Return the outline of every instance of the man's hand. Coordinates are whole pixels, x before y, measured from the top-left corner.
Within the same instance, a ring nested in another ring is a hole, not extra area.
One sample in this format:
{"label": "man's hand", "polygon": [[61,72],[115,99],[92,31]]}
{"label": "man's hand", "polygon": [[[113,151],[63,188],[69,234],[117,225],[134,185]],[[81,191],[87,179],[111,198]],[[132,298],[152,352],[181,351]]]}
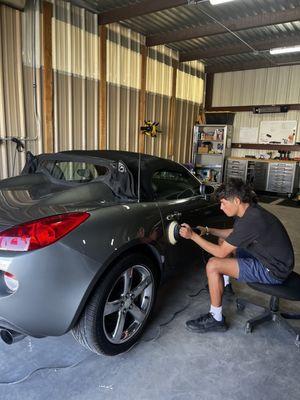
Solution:
{"label": "man's hand", "polygon": [[[209,253],[216,257],[220,258],[224,258],[236,250],[236,247],[230,244],[224,240],[220,245],[215,244],[210,242],[202,237],[202,228],[205,234],[207,229],[200,226],[198,227],[201,231],[201,235],[196,234],[188,224],[182,223],[179,232],[180,236],[186,239],[191,239],[202,248]],[[212,232],[210,228],[209,233]]]}
{"label": "man's hand", "polygon": [[188,224],[184,223],[182,223],[179,232],[180,236],[181,236],[186,239],[191,239],[193,234],[195,234],[192,230],[190,226]]}
{"label": "man's hand", "polygon": [[[183,238],[187,239],[191,239],[193,235],[199,234],[197,233],[199,232],[195,233],[189,225],[185,223],[184,223],[180,225],[181,227],[179,233]],[[199,235],[201,236],[205,236],[203,235],[207,234],[207,228],[202,226],[197,226],[197,228],[200,232]]]}

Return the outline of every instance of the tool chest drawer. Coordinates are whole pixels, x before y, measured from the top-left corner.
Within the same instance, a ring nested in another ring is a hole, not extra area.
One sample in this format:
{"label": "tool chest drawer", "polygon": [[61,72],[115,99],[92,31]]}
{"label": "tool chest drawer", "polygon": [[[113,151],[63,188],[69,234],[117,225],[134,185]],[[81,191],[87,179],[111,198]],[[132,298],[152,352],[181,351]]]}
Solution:
{"label": "tool chest drawer", "polygon": [[270,163],[269,166],[268,181],[267,186],[267,190],[280,193],[293,193],[296,164],[286,163]]}
{"label": "tool chest drawer", "polygon": [[231,178],[240,178],[244,180],[246,180],[247,168],[247,160],[240,160],[228,159],[226,165],[226,180],[230,179]]}

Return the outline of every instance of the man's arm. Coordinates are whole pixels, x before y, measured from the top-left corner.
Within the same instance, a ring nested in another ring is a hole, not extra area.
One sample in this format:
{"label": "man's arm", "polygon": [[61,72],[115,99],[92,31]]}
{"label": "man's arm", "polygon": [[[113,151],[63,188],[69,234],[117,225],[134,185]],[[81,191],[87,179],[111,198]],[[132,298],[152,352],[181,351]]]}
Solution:
{"label": "man's arm", "polygon": [[233,252],[236,248],[237,247],[233,246],[225,241],[222,242],[222,244],[218,245],[210,242],[206,240],[202,237],[194,232],[192,230],[189,225],[185,224],[182,224],[179,232],[182,237],[193,240],[193,241],[206,251],[216,257],[221,258],[225,258]]}
{"label": "man's arm", "polygon": [[224,239],[226,239],[233,230],[234,229],[221,229],[208,227],[206,232],[214,236]]}

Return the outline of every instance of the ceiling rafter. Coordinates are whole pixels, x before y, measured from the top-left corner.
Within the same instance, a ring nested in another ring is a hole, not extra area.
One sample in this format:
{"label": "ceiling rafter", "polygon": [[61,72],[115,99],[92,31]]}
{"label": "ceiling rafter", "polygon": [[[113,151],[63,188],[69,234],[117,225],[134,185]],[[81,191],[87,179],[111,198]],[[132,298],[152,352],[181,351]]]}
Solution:
{"label": "ceiling rafter", "polygon": [[[186,53],[180,53],[179,58],[180,62],[190,61],[200,59],[204,59],[214,58],[239,54],[246,53],[254,53],[249,47],[244,44],[240,44],[219,47],[217,48],[212,48],[193,51]],[[298,35],[293,35],[274,38],[265,40],[247,42],[258,51],[264,51],[273,48],[298,45],[300,42],[300,34],[296,34]]]}
{"label": "ceiling rafter", "polygon": [[99,25],[102,25],[117,22],[128,19],[151,13],[161,11],[165,9],[176,7],[187,4],[187,0],[145,0],[138,3],[112,9],[99,14]]}
{"label": "ceiling rafter", "polygon": [[278,62],[274,64],[266,59],[264,60],[256,60],[238,63],[221,64],[212,66],[208,66],[204,69],[206,73],[218,73],[236,71],[248,70],[253,69],[268,68],[286,66],[300,65],[300,57],[298,57],[293,59],[293,61],[285,60],[287,61]]}
{"label": "ceiling rafter", "polygon": [[[221,21],[226,27],[233,31],[238,31],[247,29],[283,23],[296,21],[300,20],[300,6],[292,9],[263,14],[249,17]],[[166,44],[206,36],[210,36],[223,33],[228,32],[224,27],[215,23],[208,24],[196,27],[187,27],[189,28],[174,31],[164,32],[146,37],[146,45],[150,47],[155,45]]]}

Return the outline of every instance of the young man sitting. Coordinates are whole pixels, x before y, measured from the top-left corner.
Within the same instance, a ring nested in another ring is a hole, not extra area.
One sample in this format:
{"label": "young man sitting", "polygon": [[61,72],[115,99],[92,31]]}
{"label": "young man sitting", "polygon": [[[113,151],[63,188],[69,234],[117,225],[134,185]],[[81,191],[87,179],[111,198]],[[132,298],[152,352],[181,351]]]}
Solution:
{"label": "young man sitting", "polygon": [[[223,239],[217,244],[211,243],[196,233],[186,224],[181,224],[180,234],[183,238],[192,240],[206,251],[214,256],[208,260],[206,267],[211,304],[210,311],[206,314],[200,315],[197,319],[186,321],[186,327],[191,331],[203,333],[209,331],[225,331],[227,327],[222,311],[222,297],[224,289],[223,275],[227,275],[236,279],[240,282],[258,282],[266,284],[281,284],[287,277],[294,267],[294,253],[290,239],[282,223],[272,214],[257,204],[255,195],[251,188],[240,179],[230,179],[227,184],[223,184],[216,190],[216,197],[220,202],[220,208],[229,217],[235,217],[233,229],[201,228],[202,233],[209,233]],[[234,252],[235,257],[228,257]]]}

